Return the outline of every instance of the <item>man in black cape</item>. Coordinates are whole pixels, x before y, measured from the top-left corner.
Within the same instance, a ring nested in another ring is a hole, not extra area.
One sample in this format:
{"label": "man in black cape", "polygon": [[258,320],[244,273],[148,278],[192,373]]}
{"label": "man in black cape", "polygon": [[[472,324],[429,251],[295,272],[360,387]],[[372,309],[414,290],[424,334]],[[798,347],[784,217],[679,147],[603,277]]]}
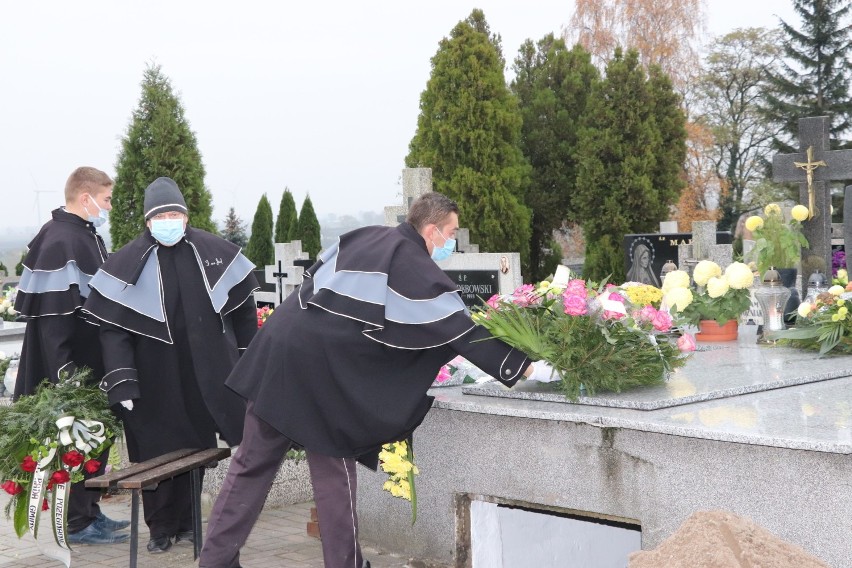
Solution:
{"label": "man in black cape", "polygon": [[306,272],[303,284],[273,312],[226,383],[248,400],[243,441],[232,462],[208,522],[207,538],[199,561],[202,568],[239,567],[239,552],[258,516],[286,451],[294,442],[306,448],[320,528],[325,566],[330,568],[370,566],[362,557],[357,534],[355,461],[376,469],[381,445],[409,437],[431,407],[432,397],[426,395],[441,366],[460,354],[510,387],[532,368],[526,355],[498,340],[478,341],[492,337],[485,329],[473,323],[454,284],[433,261],[448,257],[454,248],[458,219],[457,204],[439,193],[427,193],[413,203],[406,222],[396,227],[367,227],[347,233]]}
{"label": "man in black cape", "polygon": [[[112,255],[90,282],[92,290],[84,309],[102,322],[100,336],[104,353],[105,374],[100,384],[124,422],[130,460],[140,462],[183,448],[214,448],[217,444],[216,433],[230,445],[240,444],[246,402],[224,385],[224,381],[257,330],[253,292],[258,288],[251,263],[240,251],[240,247],[210,233],[188,226],[188,209],[176,182],[161,176],[147,187],[144,198],[145,232]],[[156,490],[143,492],[144,515],[151,537],[147,549],[152,553],[166,552],[174,542],[193,542],[189,473],[160,483]]]}
{"label": "man in black cape", "polygon": [[[45,224],[29,245],[14,307],[27,322],[14,396],[32,395],[45,379],[56,382],[64,375],[70,376],[83,367],[91,369],[91,380],[96,384],[104,374],[97,326],[84,320],[81,308],[89,292],[88,283],[108,256],[105,244],[95,229],[106,221],[111,202],[113,182],[106,173],[91,167],[79,167],[69,176],[65,188],[65,206],[52,211],[52,219]],[[126,541],[127,533],[115,533],[128,525],[128,521],[117,521],[107,518],[99,509],[100,490],[87,490],[83,481],[72,485],[69,498],[68,521],[68,541],[73,544],[106,544]],[[102,467],[89,476],[103,474],[108,456],[107,452],[98,458]]]}

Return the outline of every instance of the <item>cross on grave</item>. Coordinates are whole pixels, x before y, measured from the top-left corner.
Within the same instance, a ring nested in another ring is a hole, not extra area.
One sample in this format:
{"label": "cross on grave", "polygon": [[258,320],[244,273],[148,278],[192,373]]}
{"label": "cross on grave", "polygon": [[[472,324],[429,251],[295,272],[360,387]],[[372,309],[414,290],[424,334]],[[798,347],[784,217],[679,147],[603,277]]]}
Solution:
{"label": "cross on grave", "polygon": [[696,264],[702,260],[711,260],[720,266],[723,270],[733,262],[733,246],[729,244],[717,244],[716,221],[692,221],[692,236],[690,244],[682,244],[678,246],[678,266],[685,270],[691,275]]}
{"label": "cross on grave", "polygon": [[275,308],[301,283],[305,265],[310,263],[308,253],[301,251],[301,241],[297,240],[286,243],[274,243],[275,264],[266,266],[265,270],[266,282],[276,284],[276,289],[274,301]]}
{"label": "cross on grave", "polygon": [[468,228],[460,228],[456,231],[457,251],[461,253],[479,253],[479,245],[470,242],[470,232]]}
{"label": "cross on grave", "polygon": [[403,206],[387,206],[384,208],[385,214],[385,226],[395,226],[405,221],[411,204],[419,197],[424,194],[433,191],[431,173],[431,168],[404,168],[402,176],[403,186]]}
{"label": "cross on grave", "polygon": [[802,250],[801,269],[801,281],[806,284],[811,274],[817,269],[827,274],[831,268],[831,239],[830,190],[825,182],[852,179],[852,150],[829,150],[829,117],[821,116],[798,119],[800,153],[791,154],[780,154],[773,157],[773,180],[779,182],[799,182],[799,201],[808,204],[810,218],[803,223],[803,233],[809,244],[809,248]]}

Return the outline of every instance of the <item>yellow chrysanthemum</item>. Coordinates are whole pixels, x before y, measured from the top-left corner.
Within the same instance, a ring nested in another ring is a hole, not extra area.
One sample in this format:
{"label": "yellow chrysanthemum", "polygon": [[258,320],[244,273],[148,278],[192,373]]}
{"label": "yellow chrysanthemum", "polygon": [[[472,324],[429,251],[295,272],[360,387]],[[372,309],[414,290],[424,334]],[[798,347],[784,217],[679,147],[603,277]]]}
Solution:
{"label": "yellow chrysanthemum", "polygon": [[624,291],[632,304],[642,306],[653,304],[660,301],[662,299],[663,293],[659,288],[646,284],[639,284],[637,285],[625,286]]}
{"label": "yellow chrysanthemum", "polygon": [[836,313],[834,314],[832,314],[831,319],[832,322],[837,322],[842,318]]}
{"label": "yellow chrysanthemum", "polygon": [[665,294],[663,301],[668,307],[676,309],[676,311],[681,312],[693,301],[693,295],[691,289],[678,287],[679,288],[674,288]]}
{"label": "yellow chrysanthemum", "polygon": [[781,215],[781,209],[779,205],[775,203],[771,203],[764,207],[764,211],[766,215]]}
{"label": "yellow chrysanthemum", "polygon": [[800,222],[804,221],[808,218],[809,214],[808,208],[803,205],[797,205],[792,208],[791,212],[791,216],[796,220]]}
{"label": "yellow chrysanthemum", "polygon": [[838,298],[836,302],[837,307],[838,306],[842,306],[845,304],[845,300],[841,298]]}
{"label": "yellow chrysanthemum", "polygon": [[751,216],[746,220],[745,225],[746,229],[750,231],[754,231],[763,227],[764,223],[763,219],[759,216]]}
{"label": "yellow chrysanthemum", "polygon": [[666,274],[662,287],[662,291],[664,294],[673,289],[678,288],[688,288],[690,284],[690,279],[688,273],[682,270],[675,270]]}
{"label": "yellow chrysanthemum", "polygon": [[754,275],[751,269],[746,265],[740,262],[735,262],[726,267],[724,274],[731,288],[736,289],[744,289],[752,286],[754,279]]}
{"label": "yellow chrysanthemum", "polygon": [[845,290],[843,286],[838,285],[834,285],[829,288],[828,292],[834,296],[838,296],[842,294]]}
{"label": "yellow chrysanthemum", "polygon": [[799,316],[805,318],[810,315],[812,309],[812,305],[808,302],[802,302],[798,307],[797,312]]}
{"label": "yellow chrysanthemum", "polygon": [[707,283],[707,292],[710,298],[718,298],[725,295],[730,288],[728,280],[723,276],[721,277],[711,277]]}
{"label": "yellow chrysanthemum", "polygon": [[838,315],[842,318],[844,318],[847,316],[848,312],[848,308],[844,306],[844,307],[839,308],[838,313],[837,311]]}
{"label": "yellow chrysanthemum", "polygon": [[698,286],[706,286],[709,280],[714,277],[718,277],[722,275],[722,268],[716,263],[709,260],[701,260],[696,266],[693,273],[693,279]]}

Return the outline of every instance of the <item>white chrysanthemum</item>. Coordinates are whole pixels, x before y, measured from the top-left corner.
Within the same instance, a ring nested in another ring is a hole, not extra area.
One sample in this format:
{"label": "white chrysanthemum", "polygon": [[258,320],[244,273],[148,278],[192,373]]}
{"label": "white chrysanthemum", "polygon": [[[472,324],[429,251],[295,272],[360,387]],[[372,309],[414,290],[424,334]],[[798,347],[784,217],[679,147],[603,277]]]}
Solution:
{"label": "white chrysanthemum", "polygon": [[681,313],[685,308],[691,304],[693,300],[693,296],[692,291],[688,288],[678,287],[670,290],[664,296],[663,301],[668,307],[672,308]]}
{"label": "white chrysanthemum", "polygon": [[808,317],[812,309],[812,305],[808,302],[802,302],[799,306],[797,310],[799,317]]}
{"label": "white chrysanthemum", "polygon": [[835,296],[839,296],[844,293],[845,290],[843,286],[838,285],[834,285],[829,288],[828,292]]}
{"label": "white chrysanthemum", "polygon": [[739,262],[735,262],[726,267],[724,274],[731,288],[736,289],[750,288],[753,283],[754,277],[753,273],[749,267],[743,263]]}
{"label": "white chrysanthemum", "polygon": [[710,278],[722,276],[722,269],[717,263],[707,260],[701,260],[696,266],[693,273],[693,279],[698,286],[706,286]]}
{"label": "white chrysanthemum", "polygon": [[688,273],[682,270],[675,270],[666,274],[663,282],[662,289],[664,293],[676,288],[689,288],[690,280]]}
{"label": "white chrysanthemum", "polygon": [[707,283],[707,293],[710,298],[718,298],[726,294],[730,288],[729,282],[726,277],[722,276],[723,277],[711,277]]}

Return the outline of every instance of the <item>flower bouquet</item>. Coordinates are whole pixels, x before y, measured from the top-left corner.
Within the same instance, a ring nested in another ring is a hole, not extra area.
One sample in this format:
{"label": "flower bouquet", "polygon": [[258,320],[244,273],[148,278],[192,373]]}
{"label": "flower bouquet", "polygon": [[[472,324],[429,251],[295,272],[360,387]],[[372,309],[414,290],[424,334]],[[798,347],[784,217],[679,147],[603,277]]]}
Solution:
{"label": "flower bouquet", "polygon": [[559,374],[562,391],[572,400],[577,399],[584,388],[590,395],[600,391],[620,391],[639,386],[663,383],[669,371],[686,363],[682,351],[693,350],[695,345],[690,336],[677,338],[676,323],[667,310],[661,308],[662,291],[646,284],[630,283],[620,286],[605,283],[596,284],[558,273],[554,282],[545,281],[537,286],[523,285],[507,297],[494,296],[474,312],[474,319],[498,338],[538,360],[545,360]]}
{"label": "flower bouquet", "polygon": [[257,319],[258,329],[261,328],[268,318],[275,311],[267,306],[265,306],[261,308],[257,308]]}
{"label": "flower bouquet", "polygon": [[755,239],[755,244],[751,254],[755,255],[758,271],[762,274],[771,267],[777,268],[791,268],[796,267],[799,261],[801,248],[809,248],[809,243],[801,232],[801,222],[808,218],[808,208],[802,205],[796,205],[791,209],[791,220],[786,220],[781,208],[777,203],[771,203],[764,208],[764,216],[751,216],[746,220],[745,225],[748,230],[753,232]]}
{"label": "flower bouquet", "polygon": [[677,313],[681,315],[692,325],[696,325],[703,320],[714,320],[720,327],[730,320],[735,320],[749,308],[751,302],[749,289],[754,282],[754,274],[748,266],[739,262],[734,262],[723,271],[717,263],[707,260],[702,260],[694,267],[693,280],[697,288],[694,293],[690,288],[690,277],[685,271],[677,270],[668,273],[663,283],[664,303]]}
{"label": "flower bouquet", "polygon": [[0,320],[7,321],[15,321],[18,316],[18,312],[14,309],[14,305],[17,293],[17,288],[10,288],[4,293],[0,295]]}
{"label": "flower bouquet", "polygon": [[44,382],[34,395],[22,397],[12,405],[0,407],[0,478],[3,490],[12,496],[5,509],[7,518],[12,518],[16,533],[20,538],[28,529],[37,539],[41,512],[51,507],[54,513],[49,517],[54,539],[61,549],[68,549],[66,538],[67,501],[71,483],[83,480],[85,472],[96,472],[100,465],[96,459],[112,444],[112,440],[120,431],[120,424],[109,408],[106,396],[97,387],[86,384],[89,374],[88,369],[63,378],[56,384]]}
{"label": "flower bouquet", "polygon": [[420,473],[414,462],[413,450],[410,443],[405,440],[384,445],[379,455],[382,470],[389,474],[389,479],[383,483],[383,490],[390,492],[393,496],[407,500],[411,502],[412,524],[416,522],[417,503],[414,476]]}
{"label": "flower bouquet", "polygon": [[821,355],[833,351],[845,354],[852,353],[852,315],[849,310],[852,306],[852,291],[848,291],[852,286],[848,284],[846,288],[835,284],[826,292],[821,293],[811,302],[805,301],[798,306],[798,316],[795,328],[771,333],[769,337],[795,347],[810,349],[818,349]]}

